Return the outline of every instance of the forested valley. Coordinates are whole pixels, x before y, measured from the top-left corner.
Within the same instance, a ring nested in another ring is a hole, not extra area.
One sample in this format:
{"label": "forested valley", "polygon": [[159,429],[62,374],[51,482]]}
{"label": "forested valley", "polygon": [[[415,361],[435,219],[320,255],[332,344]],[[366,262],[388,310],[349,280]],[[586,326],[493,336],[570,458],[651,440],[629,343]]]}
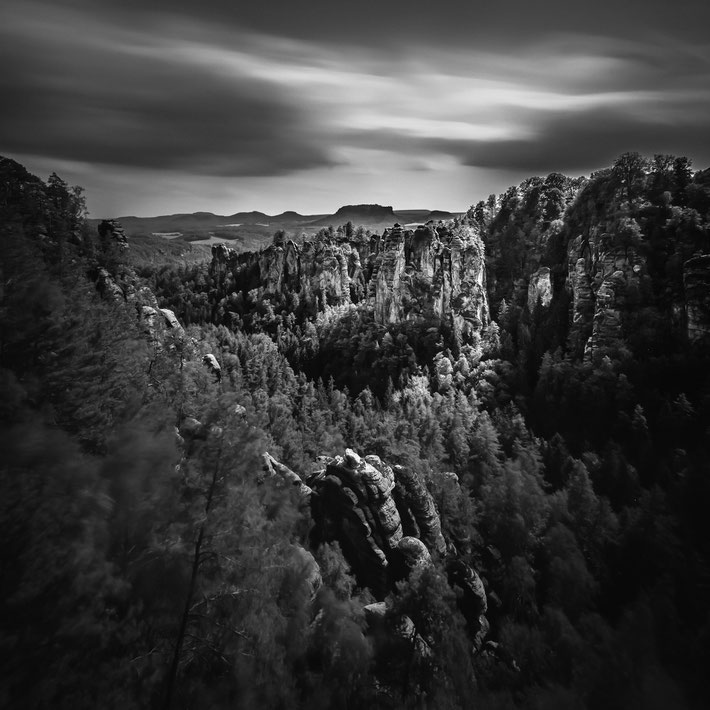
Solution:
{"label": "forested valley", "polygon": [[10,708],[600,708],[704,708],[710,703],[710,288],[710,170],[695,171],[685,158],[626,153],[610,167],[584,178],[536,177],[482,201],[456,220],[373,234],[355,224],[335,225],[306,240],[279,232],[259,253],[240,254],[216,245],[211,261],[181,264],[129,258],[132,246],[112,220],[90,228],[81,191],[54,175],[44,182],[10,159],[0,159],[0,518],[3,535],[0,580],[0,705]]}

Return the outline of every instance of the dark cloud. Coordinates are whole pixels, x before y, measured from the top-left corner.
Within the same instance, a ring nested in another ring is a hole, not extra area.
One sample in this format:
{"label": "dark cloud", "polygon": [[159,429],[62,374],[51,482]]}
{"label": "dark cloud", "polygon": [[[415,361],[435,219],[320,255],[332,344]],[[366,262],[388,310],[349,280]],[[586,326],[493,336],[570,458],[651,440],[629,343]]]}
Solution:
{"label": "dark cloud", "polygon": [[706,116],[710,110],[710,47],[704,35],[710,13],[707,0],[685,0],[681,6],[655,0],[553,0],[474,3],[466,0],[413,5],[411,1],[264,0],[258,3],[202,0],[4,0],[0,32],[1,91],[0,152],[64,162],[92,178],[111,165],[127,191],[137,168],[159,169],[167,182],[179,183],[180,203],[200,185],[228,184],[253,199],[260,191],[289,192],[284,208],[294,208],[291,191],[311,203],[311,195],[342,195],[328,199],[351,202],[351,189],[381,190],[392,201],[414,204],[413,185],[426,199],[422,170],[428,169],[443,194],[462,194],[464,180],[490,179],[495,173],[589,172],[628,150],[688,154],[698,165],[710,159]]}
{"label": "dark cloud", "polygon": [[123,0],[120,4],[112,0],[68,0],[75,6],[124,15],[135,13],[147,18],[163,15],[179,15],[200,22],[212,20],[221,24],[291,37],[322,40],[338,44],[356,44],[386,48],[388,42],[395,46],[417,41],[449,46],[453,43],[473,48],[506,38],[512,42],[536,42],[540,34],[573,31],[619,37],[633,37],[650,30],[660,31],[704,41],[710,9],[706,0],[683,0],[679,3],[671,3],[666,0],[555,0],[508,0],[504,2],[473,2],[469,0],[443,0],[427,3],[414,3],[410,0],[360,0],[356,2],[338,2],[334,0],[266,0],[250,3],[237,3],[232,0],[149,0]]}
{"label": "dark cloud", "polygon": [[161,59],[92,45],[61,43],[48,37],[40,52],[29,54],[16,44],[5,40],[0,51],[2,66],[15,68],[0,75],[0,88],[4,106],[0,114],[0,147],[3,151],[122,166],[172,169],[206,175],[249,176],[279,175],[335,163],[318,136],[315,120],[302,105],[274,87],[254,79],[217,73],[192,63]]}
{"label": "dark cloud", "polygon": [[452,139],[444,137],[413,136],[392,131],[352,131],[342,139],[357,147],[366,146],[411,155],[449,155],[465,166],[514,172],[524,175],[548,173],[552,171],[585,172],[608,165],[623,152],[636,151],[648,155],[659,153],[694,156],[699,161],[710,164],[710,126],[701,115],[689,114],[675,123],[657,120],[617,109],[602,108],[586,111],[540,112],[529,120],[537,123],[536,131],[531,136],[501,140]]}
{"label": "dark cloud", "polygon": [[[649,155],[662,152],[684,155],[698,155],[698,146],[710,145],[710,125],[703,121],[673,125],[633,116],[610,109],[599,109],[582,112],[568,113],[555,116],[541,126],[538,133],[529,139],[449,145],[439,143],[440,148],[446,147],[451,154],[457,155],[463,164],[478,167],[514,170],[532,174],[546,173],[552,171],[587,171],[591,167],[600,167],[608,165],[623,152],[634,151]],[[710,161],[710,150],[699,156]]]}

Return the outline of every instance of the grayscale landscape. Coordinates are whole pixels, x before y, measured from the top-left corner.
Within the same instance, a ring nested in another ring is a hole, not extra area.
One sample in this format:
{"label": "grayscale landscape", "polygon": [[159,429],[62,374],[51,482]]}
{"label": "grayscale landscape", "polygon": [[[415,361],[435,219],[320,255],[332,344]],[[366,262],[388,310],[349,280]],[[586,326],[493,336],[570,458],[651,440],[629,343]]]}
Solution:
{"label": "grayscale landscape", "polygon": [[410,3],[188,0],[0,0],[0,432],[0,706],[19,709],[214,710],[548,710],[704,709],[710,706],[710,234],[710,5],[699,0],[611,2]]}

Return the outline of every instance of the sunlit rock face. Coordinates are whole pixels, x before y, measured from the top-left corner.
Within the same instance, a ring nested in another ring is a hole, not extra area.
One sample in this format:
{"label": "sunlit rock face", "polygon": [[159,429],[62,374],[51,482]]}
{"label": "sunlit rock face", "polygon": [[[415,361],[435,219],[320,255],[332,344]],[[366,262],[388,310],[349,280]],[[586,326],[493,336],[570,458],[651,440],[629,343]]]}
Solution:
{"label": "sunlit rock face", "polygon": [[[266,297],[284,297],[289,294],[298,296],[305,304],[317,305],[321,308],[326,305],[342,305],[351,302],[351,277],[350,273],[353,249],[346,243],[338,244],[330,240],[305,241],[301,246],[288,239],[284,245],[272,244],[260,252],[237,253],[221,244],[213,246],[211,272],[216,278],[221,292],[227,294],[234,292],[253,293],[253,300],[258,301]],[[352,266],[353,280],[357,283],[363,282],[357,261]]]}
{"label": "sunlit rock face", "polygon": [[484,248],[480,240],[469,227],[436,230],[431,227],[418,228],[415,232],[403,233],[397,226],[383,235],[383,249],[376,259],[370,289],[376,321],[384,324],[420,319],[448,323],[459,337],[464,339],[487,324],[489,316],[485,284]]}
{"label": "sunlit rock face", "polygon": [[531,275],[528,287],[528,294],[527,303],[530,311],[534,310],[539,304],[543,307],[548,307],[552,299],[553,294],[551,276],[551,272],[549,267],[542,267],[536,271]]}
{"label": "sunlit rock face", "polygon": [[701,255],[686,261],[683,268],[683,280],[685,295],[685,303],[686,325],[688,339],[693,342],[702,341],[710,337],[710,255]]}
{"label": "sunlit rock face", "polygon": [[324,240],[316,242],[304,242],[300,252],[300,280],[302,288],[300,295],[309,303],[318,297],[320,306],[329,305],[342,305],[350,302],[350,280],[348,271],[351,249],[347,243],[339,244]]}
{"label": "sunlit rock face", "polygon": [[256,302],[265,298],[287,300],[297,295],[299,304],[317,310],[332,305],[362,304],[372,309],[376,322],[386,325],[421,320],[448,324],[460,339],[464,340],[485,326],[489,319],[485,282],[484,249],[481,241],[468,226],[440,227],[427,226],[407,231],[396,225],[381,235],[325,238],[306,240],[301,244],[281,240],[258,253],[239,254],[221,245],[213,247],[212,273],[222,298],[238,292]]}

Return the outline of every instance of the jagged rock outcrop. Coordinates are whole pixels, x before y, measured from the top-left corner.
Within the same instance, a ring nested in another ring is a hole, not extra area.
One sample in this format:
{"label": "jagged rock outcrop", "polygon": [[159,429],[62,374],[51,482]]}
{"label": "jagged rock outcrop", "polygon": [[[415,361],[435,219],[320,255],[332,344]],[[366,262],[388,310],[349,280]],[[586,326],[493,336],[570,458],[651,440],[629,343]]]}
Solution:
{"label": "jagged rock outcrop", "polygon": [[465,338],[488,323],[488,306],[485,288],[485,266],[483,245],[471,228],[462,226],[440,232],[427,226],[405,234],[397,224],[392,230],[386,230],[383,236],[383,249],[375,261],[370,289],[376,321],[387,324],[422,318],[442,322],[449,322],[459,337]]}
{"label": "jagged rock outcrop", "polygon": [[397,544],[397,550],[404,558],[407,567],[410,571],[417,567],[426,566],[432,563],[431,555],[425,544],[418,538],[411,536],[405,536]]}
{"label": "jagged rock outcrop", "polygon": [[441,522],[431,495],[417,475],[398,465],[394,467],[396,484],[399,498],[407,508],[416,524],[417,535],[426,546],[430,552],[442,555],[446,553],[446,544],[441,531]]}
{"label": "jagged rock outcrop", "polygon": [[[417,631],[414,623],[410,617],[405,615],[393,615],[385,602],[377,602],[363,607],[366,621],[371,632],[374,631],[383,648],[379,651],[385,651],[389,654],[396,651],[397,642],[403,646],[401,652],[405,657],[409,657],[408,646],[414,651],[413,662],[432,656],[431,647]],[[393,638],[395,642],[395,648],[391,648]],[[383,636],[380,632],[384,631],[387,635]]]}
{"label": "jagged rock outcrop", "polygon": [[182,326],[177,318],[175,314],[172,310],[165,308],[161,308],[157,310],[159,310],[163,317],[168,327],[169,328],[181,333],[183,332]]}
{"label": "jagged rock outcrop", "polygon": [[638,293],[641,286],[641,279],[646,278],[646,261],[633,246],[619,246],[613,236],[606,233],[593,232],[589,239],[581,236],[570,242],[568,249],[568,286],[572,293],[572,324],[570,335],[573,348],[579,353],[583,350],[585,357],[593,359],[614,351],[623,345],[625,339],[624,318],[635,306],[629,294]]}
{"label": "jagged rock outcrop", "polygon": [[593,319],[592,334],[585,349],[585,355],[593,358],[598,353],[605,353],[620,345],[622,341],[622,310],[627,283],[623,272],[619,270],[604,278],[596,294],[595,311]]}
{"label": "jagged rock outcrop", "polygon": [[305,241],[300,245],[290,240],[278,240],[260,252],[239,254],[220,244],[213,247],[212,273],[225,308],[229,311],[229,296],[242,294],[242,302],[254,304],[264,299],[288,300],[297,297],[299,303],[315,309],[331,305],[362,303],[373,309],[376,322],[384,324],[400,323],[406,320],[428,320],[448,324],[464,340],[487,324],[488,318],[483,244],[470,227],[420,227],[411,232],[396,226],[368,239],[362,235],[323,237]]}
{"label": "jagged rock outcrop", "polygon": [[210,353],[204,355],[202,359],[204,365],[208,368],[215,378],[216,381],[221,381],[222,375],[221,366],[214,355]]}
{"label": "jagged rock outcrop", "polygon": [[393,478],[376,468],[349,448],[344,455],[327,460],[324,470],[313,477],[310,483],[319,494],[312,504],[314,518],[318,527],[318,534],[324,539],[337,539],[354,568],[360,572],[360,577],[364,584],[371,587],[376,595],[381,595],[389,588],[391,572],[389,567],[398,544],[403,535],[399,513],[391,494],[395,484]]}
{"label": "jagged rock outcrop", "polygon": [[121,250],[129,249],[129,244],[122,225],[116,219],[107,219],[101,221],[98,226],[98,232],[99,236],[104,243],[111,243],[117,246]]}
{"label": "jagged rock outcrop", "polygon": [[[279,478],[300,491],[302,501],[309,503],[314,523],[311,542],[316,546],[322,542],[337,541],[361,586],[367,586],[379,601],[364,607],[368,626],[375,635],[384,630],[390,643],[398,639],[413,645],[417,656],[424,657],[431,651],[427,640],[421,637],[410,618],[392,613],[387,601],[397,582],[409,576],[415,569],[435,565],[435,559],[445,560],[446,578],[457,599],[457,604],[466,621],[473,653],[480,652],[489,629],[486,613],[488,606],[486,591],[479,575],[444,539],[439,515],[431,495],[417,474],[400,466],[391,467],[376,455],[362,456],[347,448],[343,456],[320,457],[310,475],[301,477],[268,454],[264,454],[264,467],[269,476]],[[458,478],[452,474],[440,474],[451,486],[458,486]]]}
{"label": "jagged rock outcrop", "polygon": [[144,305],[138,309],[139,320],[142,326],[144,332],[154,344],[160,340],[158,310],[152,306]]}
{"label": "jagged rock outcrop", "polygon": [[531,312],[537,307],[538,303],[543,307],[547,307],[550,303],[553,295],[551,275],[551,271],[549,267],[542,267],[531,275],[528,286],[528,295],[527,300],[528,308]]}
{"label": "jagged rock outcrop", "polygon": [[488,608],[487,596],[482,580],[475,570],[459,559],[453,559],[447,566],[447,573],[450,585],[456,594],[458,606],[466,620],[476,653],[480,650],[487,635],[490,627],[485,615]]}
{"label": "jagged rock outcrop", "polygon": [[123,291],[105,268],[99,268],[97,276],[96,286],[100,294],[106,299],[115,302],[123,301],[125,297]]}
{"label": "jagged rock outcrop", "polygon": [[586,341],[585,335],[591,325],[594,313],[595,296],[591,286],[592,281],[587,263],[584,258],[580,257],[575,260],[573,269],[571,269],[568,282],[573,294],[572,311],[572,327],[573,333],[577,334]]}
{"label": "jagged rock outcrop", "polygon": [[190,355],[193,349],[191,340],[187,339],[183,328],[172,310],[157,307],[157,303],[153,305],[140,305],[136,300],[136,307],[139,323],[152,344],[159,349],[165,346],[167,342],[167,333],[171,331],[186,344],[185,354]]}
{"label": "jagged rock outcrop", "polygon": [[298,488],[301,495],[306,498],[310,496],[313,492],[311,488],[304,484],[301,478],[289,468],[275,459],[269,453],[263,453],[264,466],[269,475],[278,478],[282,479],[289,484]]}
{"label": "jagged rock outcrop", "polygon": [[683,281],[685,296],[686,331],[689,340],[693,342],[702,341],[710,337],[710,255],[706,254],[691,258],[683,265]]}

